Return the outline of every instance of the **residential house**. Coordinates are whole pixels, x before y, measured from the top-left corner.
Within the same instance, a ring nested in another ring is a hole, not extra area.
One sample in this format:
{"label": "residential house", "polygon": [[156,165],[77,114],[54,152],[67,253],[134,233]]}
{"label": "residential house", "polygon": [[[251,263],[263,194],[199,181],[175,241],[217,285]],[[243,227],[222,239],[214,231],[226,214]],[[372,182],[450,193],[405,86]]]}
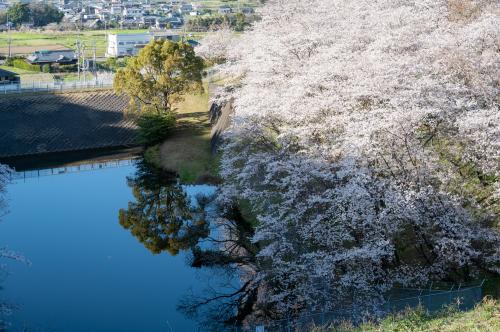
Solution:
{"label": "residential house", "polygon": [[165,29],[170,27],[170,19],[165,17],[157,17],[155,23],[155,27],[158,29]]}
{"label": "residential house", "polygon": [[149,16],[143,16],[141,19],[141,25],[144,27],[151,27],[156,25],[156,22],[158,17],[154,16],[151,16],[147,15]]}
{"label": "residential house", "polygon": [[232,13],[232,8],[230,6],[224,5],[225,6],[220,6],[218,10],[219,14],[228,14]]}
{"label": "residential house", "polygon": [[190,4],[183,4],[179,7],[178,11],[180,14],[185,15],[193,11],[193,6]]}
{"label": "residential house", "polygon": [[125,16],[139,17],[143,15],[143,10],[139,7],[125,7],[124,9],[123,7],[122,15]]}
{"label": "residential house", "polygon": [[123,11],[123,7],[121,5],[117,4],[113,4],[109,9],[111,14],[114,15],[121,15]]}
{"label": "residential house", "polygon": [[37,51],[26,57],[26,61],[31,64],[36,64],[40,65],[49,64],[51,65],[56,64],[64,65],[73,64],[77,63],[77,56],[74,50],[55,50],[49,51],[45,50]]}

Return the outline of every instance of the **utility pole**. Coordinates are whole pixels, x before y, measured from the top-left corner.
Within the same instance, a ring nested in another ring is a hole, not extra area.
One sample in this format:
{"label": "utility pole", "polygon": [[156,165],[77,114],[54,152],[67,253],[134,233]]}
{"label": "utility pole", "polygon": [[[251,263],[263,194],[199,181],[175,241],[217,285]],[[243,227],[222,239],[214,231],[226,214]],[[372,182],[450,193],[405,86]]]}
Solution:
{"label": "utility pole", "polygon": [[83,15],[85,11],[84,9],[83,0],[80,3],[80,29],[83,29]]}
{"label": "utility pole", "polygon": [[78,38],[76,42],[77,52],[77,63],[78,77],[79,82],[80,80],[80,41]]}
{"label": "utility pole", "polygon": [[95,80],[96,84],[97,82],[97,78],[96,61],[96,42],[94,38],[93,43],[93,72]]}
{"label": "utility pole", "polygon": [[88,69],[88,60],[85,59],[85,44],[82,44],[82,72],[85,84],[86,82],[87,77],[86,73]]}
{"label": "utility pole", "polygon": [[10,32],[10,25],[8,13],[7,11],[7,21],[6,23],[8,27],[8,57],[10,60],[11,56],[11,46],[12,40]]}

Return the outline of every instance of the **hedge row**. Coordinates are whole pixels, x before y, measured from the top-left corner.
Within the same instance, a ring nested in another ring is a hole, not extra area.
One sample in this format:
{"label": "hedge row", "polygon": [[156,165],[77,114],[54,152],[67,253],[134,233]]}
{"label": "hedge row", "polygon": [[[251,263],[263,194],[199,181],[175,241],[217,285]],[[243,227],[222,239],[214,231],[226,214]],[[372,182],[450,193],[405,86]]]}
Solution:
{"label": "hedge row", "polygon": [[[22,59],[13,59],[12,62],[12,66],[16,68],[23,69],[31,71],[40,72],[42,71],[42,67],[40,65],[36,65],[30,64],[26,62]],[[50,71],[50,67],[49,65],[49,69]],[[46,69],[45,68],[44,73]]]}
{"label": "hedge row", "polygon": [[6,60],[5,65],[10,66],[21,69],[37,72],[51,73],[54,72],[75,72],[79,69],[76,64],[64,65],[53,65],[47,64],[39,65],[31,64],[27,63],[24,59],[20,58],[11,58]]}

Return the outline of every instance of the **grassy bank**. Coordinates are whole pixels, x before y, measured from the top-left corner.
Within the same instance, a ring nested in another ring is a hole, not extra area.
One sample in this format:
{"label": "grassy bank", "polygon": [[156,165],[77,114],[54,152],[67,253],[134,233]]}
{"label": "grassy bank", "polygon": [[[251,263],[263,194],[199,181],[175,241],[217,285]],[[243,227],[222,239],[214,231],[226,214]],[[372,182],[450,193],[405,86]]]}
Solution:
{"label": "grassy bank", "polygon": [[452,307],[435,314],[430,314],[420,309],[408,311],[402,314],[389,317],[378,324],[366,324],[356,328],[347,326],[332,328],[315,328],[310,331],[315,332],[386,332],[397,332],[401,331],[410,332],[424,331],[447,332],[490,332],[500,331],[500,303],[496,300],[487,298],[473,310],[466,312],[461,312]]}
{"label": "grassy bank", "polygon": [[182,182],[188,184],[206,182],[213,182],[217,181],[218,157],[211,154],[210,143],[210,132],[211,128],[208,116],[208,95],[206,87],[203,94],[186,96],[185,100],[177,105],[177,128],[172,134],[163,144],[149,148],[145,151],[145,158],[150,161],[166,169],[176,171],[179,175]]}

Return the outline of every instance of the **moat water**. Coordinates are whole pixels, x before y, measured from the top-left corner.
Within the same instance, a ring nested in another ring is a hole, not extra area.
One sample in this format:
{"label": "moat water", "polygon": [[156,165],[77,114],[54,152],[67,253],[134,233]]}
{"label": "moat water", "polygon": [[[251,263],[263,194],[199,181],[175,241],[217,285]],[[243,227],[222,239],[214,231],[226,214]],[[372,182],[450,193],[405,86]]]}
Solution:
{"label": "moat water", "polygon": [[[119,223],[119,209],[126,209],[136,197],[128,179],[136,173],[138,167],[133,163],[124,166],[83,171],[53,175],[46,171],[29,173],[28,177],[14,180],[7,188],[8,211],[0,223],[0,245],[23,254],[32,264],[26,265],[18,262],[4,261],[8,275],[2,275],[0,281],[0,301],[17,306],[12,315],[4,318],[9,322],[8,331],[122,331],[201,331],[194,319],[189,319],[176,309],[180,299],[191,291],[201,291],[205,285],[207,271],[199,271],[188,266],[188,254],[182,251],[175,255],[164,252],[153,254],[131,232]],[[190,201],[197,194],[209,194],[214,192],[214,186],[200,185],[196,186],[179,186]]]}

